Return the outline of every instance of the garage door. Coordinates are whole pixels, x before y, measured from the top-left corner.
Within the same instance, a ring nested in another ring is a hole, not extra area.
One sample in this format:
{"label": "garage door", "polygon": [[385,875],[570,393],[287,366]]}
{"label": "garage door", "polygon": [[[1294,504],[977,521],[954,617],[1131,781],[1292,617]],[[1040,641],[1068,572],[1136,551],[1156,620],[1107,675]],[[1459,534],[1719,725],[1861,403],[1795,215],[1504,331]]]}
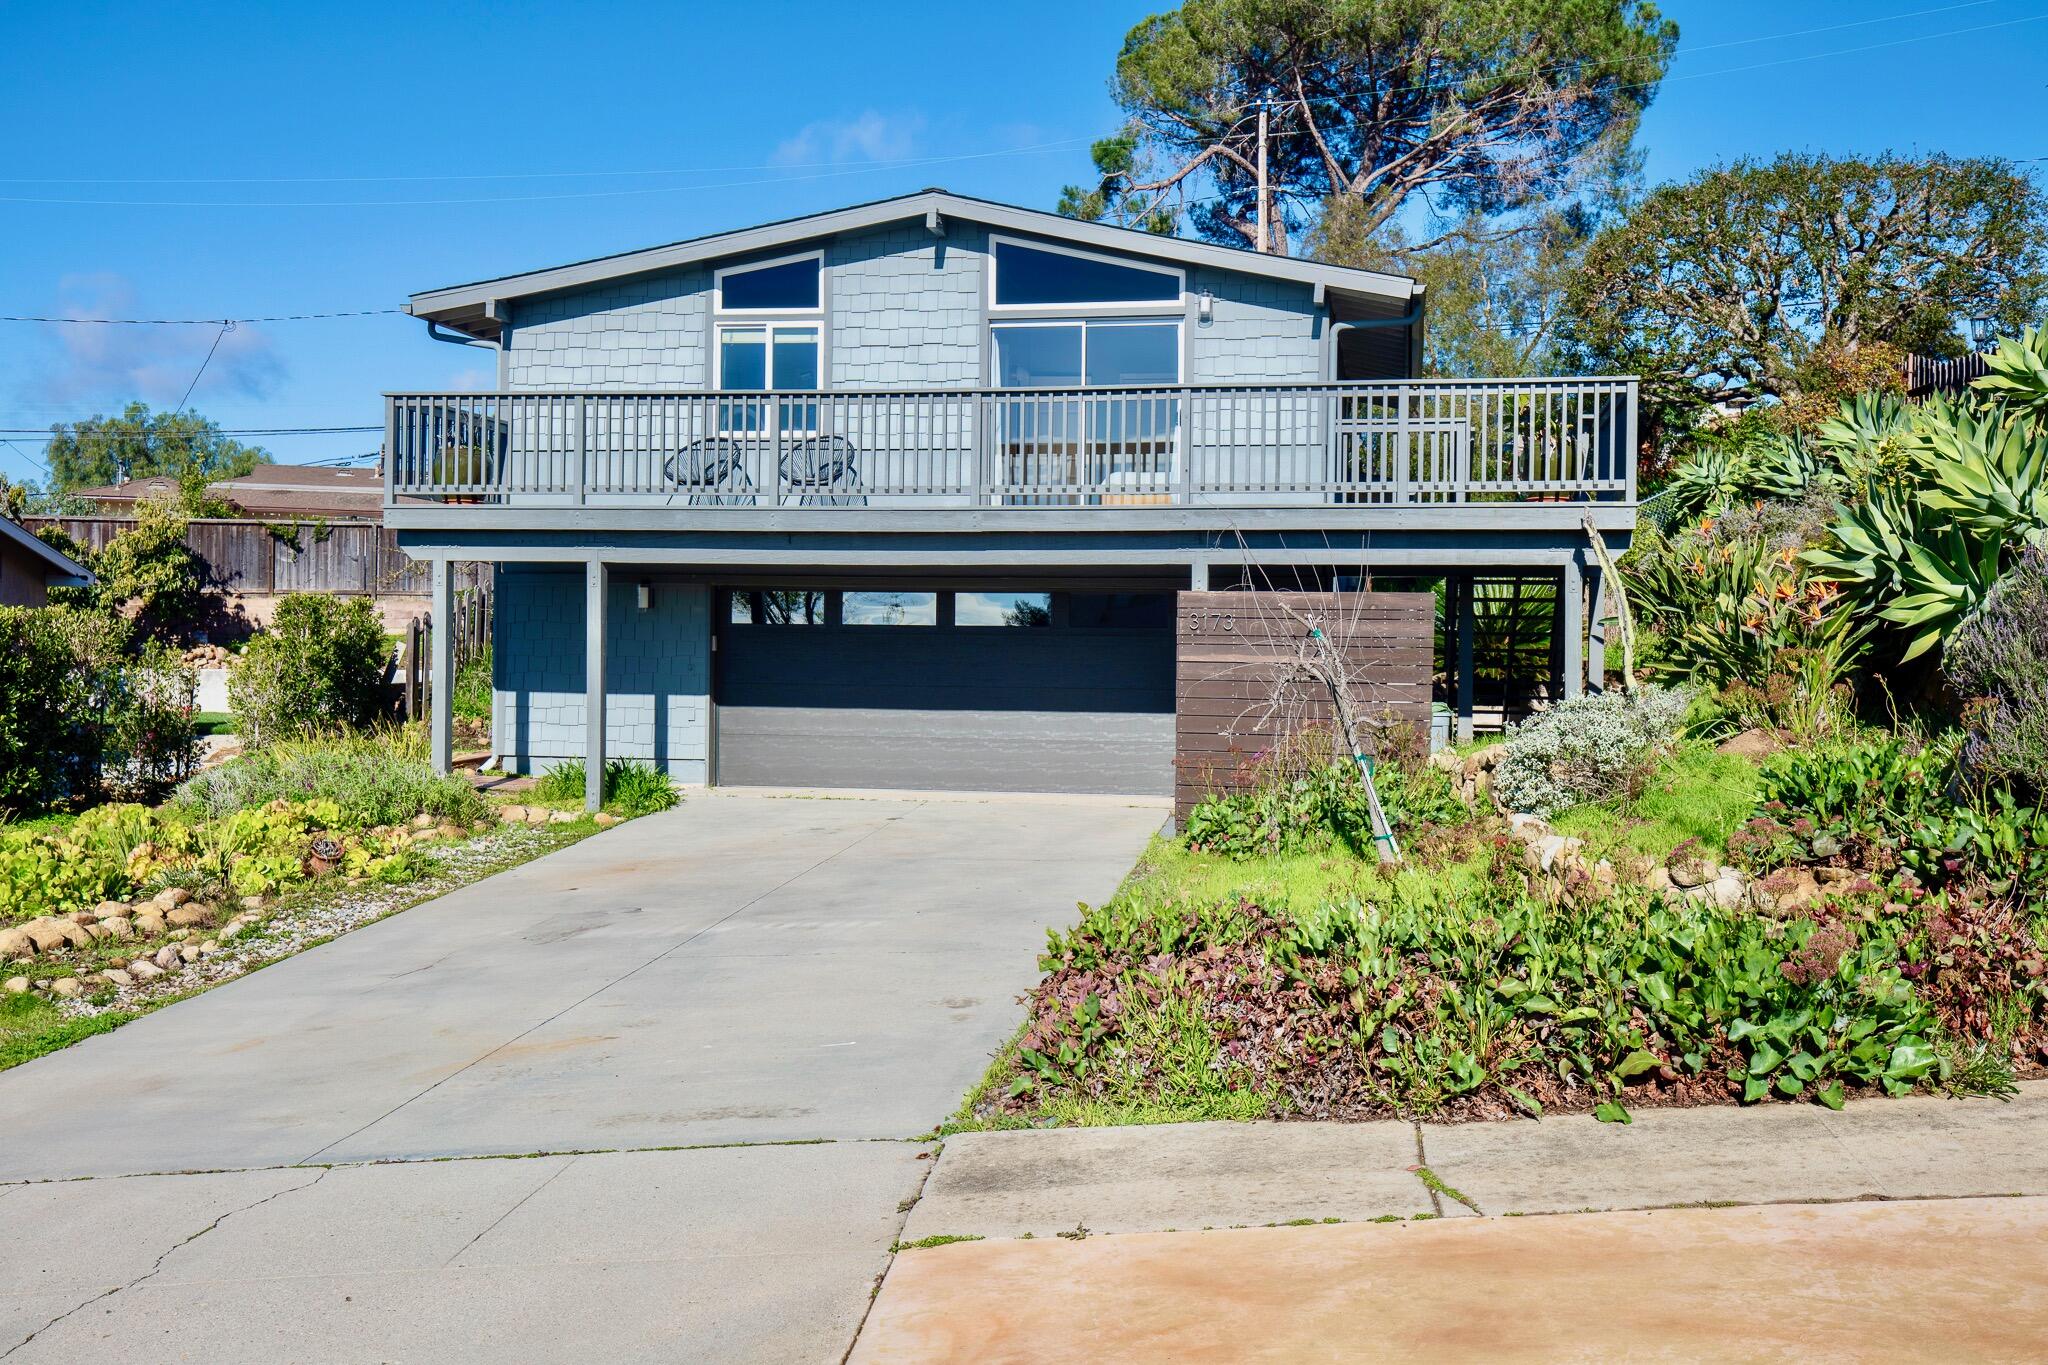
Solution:
{"label": "garage door", "polygon": [[1170,794],[1174,779],[1172,594],[1009,591],[838,591],[723,589],[717,595],[714,695],[717,705],[717,781],[725,785],[753,785]]}

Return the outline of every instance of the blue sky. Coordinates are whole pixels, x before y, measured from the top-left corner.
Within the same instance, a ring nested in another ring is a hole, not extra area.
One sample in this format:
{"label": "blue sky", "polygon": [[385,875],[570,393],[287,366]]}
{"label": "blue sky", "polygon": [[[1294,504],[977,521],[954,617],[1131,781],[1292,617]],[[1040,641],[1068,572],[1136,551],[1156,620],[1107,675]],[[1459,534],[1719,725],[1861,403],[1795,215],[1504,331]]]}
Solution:
{"label": "blue sky", "polygon": [[[1086,142],[1115,125],[1105,80],[1124,29],[1158,5],[890,3],[356,5],[5,3],[0,23],[0,314],[205,318],[393,308],[414,290],[658,243],[932,185],[1047,208],[1063,183],[1086,176]],[[1651,179],[1669,179],[1720,159],[1790,149],[1873,152],[1889,148],[2048,158],[2048,0],[1881,0],[1854,4],[1687,0],[1666,7],[1683,29],[1680,55],[1642,130]],[[432,343],[413,319],[378,315],[340,320],[246,324],[223,336],[191,403],[229,428],[357,425],[378,422],[380,391],[488,385],[490,353]],[[218,329],[0,324],[0,429],[34,428],[119,407],[130,396],[172,407],[198,370]],[[373,434],[264,439],[280,459],[308,460],[374,449]],[[38,438],[0,445],[0,474],[37,479]]]}

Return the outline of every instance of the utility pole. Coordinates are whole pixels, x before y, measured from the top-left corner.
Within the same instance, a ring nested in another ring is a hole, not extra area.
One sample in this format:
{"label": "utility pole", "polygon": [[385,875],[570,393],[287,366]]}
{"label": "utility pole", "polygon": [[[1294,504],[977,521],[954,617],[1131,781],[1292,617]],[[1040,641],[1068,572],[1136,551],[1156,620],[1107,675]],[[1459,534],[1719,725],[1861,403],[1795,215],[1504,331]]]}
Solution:
{"label": "utility pole", "polygon": [[1256,225],[1256,250],[1263,254],[1271,254],[1268,203],[1268,133],[1269,101],[1262,100],[1259,107],[1258,120]]}

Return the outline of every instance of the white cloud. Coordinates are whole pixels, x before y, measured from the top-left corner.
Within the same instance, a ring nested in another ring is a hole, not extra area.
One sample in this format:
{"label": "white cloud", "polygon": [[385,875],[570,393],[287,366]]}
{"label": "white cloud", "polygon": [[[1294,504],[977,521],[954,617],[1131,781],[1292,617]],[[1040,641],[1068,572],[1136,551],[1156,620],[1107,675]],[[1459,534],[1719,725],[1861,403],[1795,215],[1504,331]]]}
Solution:
{"label": "white cloud", "polygon": [[778,166],[834,165],[867,161],[894,161],[912,156],[926,121],[921,114],[886,114],[870,108],[853,117],[822,120],[807,125],[796,134],[778,145],[770,159]]}
{"label": "white cloud", "polygon": [[[30,368],[21,387],[25,396],[38,403],[113,409],[135,397],[160,407],[177,403],[204,364],[204,372],[192,390],[192,404],[197,408],[207,396],[261,399],[271,396],[284,376],[285,367],[266,331],[247,323],[220,335],[216,327],[65,324],[50,327],[42,365]],[[57,313],[72,317],[134,317],[142,314],[133,283],[115,273],[66,276],[59,284]]]}

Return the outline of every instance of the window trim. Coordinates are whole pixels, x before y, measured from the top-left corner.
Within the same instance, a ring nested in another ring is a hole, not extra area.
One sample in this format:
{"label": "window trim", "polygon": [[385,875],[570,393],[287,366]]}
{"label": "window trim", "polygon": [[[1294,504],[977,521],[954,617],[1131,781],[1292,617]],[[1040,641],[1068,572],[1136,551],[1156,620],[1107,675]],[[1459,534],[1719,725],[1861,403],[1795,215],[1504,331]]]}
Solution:
{"label": "window trim", "polygon": [[[1130,316],[1114,313],[1106,315],[1012,316],[991,318],[989,325],[992,388],[1002,392],[1093,390],[1112,393],[1135,389],[1185,387],[1187,330],[1184,317]],[[1175,334],[1175,379],[1138,384],[1092,385],[1087,382],[1087,334],[1091,326],[1116,325],[1120,323],[1152,327],[1172,327]],[[1054,385],[1013,388],[1001,382],[1002,360],[997,330],[1004,327],[1051,327],[1076,326],[1082,331],[1080,378],[1075,386]]]}
{"label": "window trim", "polygon": [[[1129,315],[1185,315],[1189,297],[1188,272],[1185,268],[1138,262],[1129,257],[1072,247],[1019,236],[991,232],[988,239],[987,308],[991,317],[1095,317]],[[1174,277],[1180,285],[1175,297],[1169,300],[1151,300],[1026,304],[998,304],[997,246],[1005,244],[1088,260],[1113,266]]]}
{"label": "window trim", "polygon": [[[715,316],[740,318],[802,318],[823,316],[827,286],[823,248],[715,268],[713,274],[712,305]],[[817,282],[818,290],[817,302],[812,306],[792,308],[727,308],[724,297],[724,280],[729,275],[743,274],[804,260],[816,260],[818,264]]]}
{"label": "window trim", "polygon": [[[821,389],[785,390],[774,387],[773,380],[775,339],[779,331],[811,330],[814,334],[813,343],[817,351],[817,372],[822,382],[825,356],[824,329],[821,322],[797,318],[753,319],[741,315],[729,319],[721,318],[713,326],[712,369],[714,391],[764,395],[821,392]],[[724,385],[723,364],[723,341],[728,330],[759,329],[766,333],[764,375],[766,386],[759,390],[727,390]]]}

